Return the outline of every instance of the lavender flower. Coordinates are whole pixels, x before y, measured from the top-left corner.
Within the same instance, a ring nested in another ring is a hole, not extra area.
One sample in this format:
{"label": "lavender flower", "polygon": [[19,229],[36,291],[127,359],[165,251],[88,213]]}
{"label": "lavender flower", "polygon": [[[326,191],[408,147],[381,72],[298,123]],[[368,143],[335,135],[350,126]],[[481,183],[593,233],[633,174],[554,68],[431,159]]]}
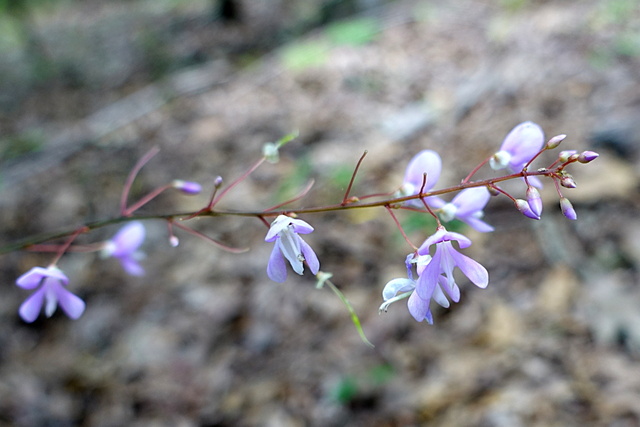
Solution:
{"label": "lavender flower", "polygon": [[265,238],[265,242],[275,242],[267,267],[267,273],[270,279],[276,282],[285,282],[287,275],[285,259],[289,261],[290,265],[297,274],[302,275],[304,267],[303,262],[305,260],[310,270],[314,275],[318,273],[319,269],[319,262],[314,250],[298,235],[312,233],[314,228],[304,221],[292,218],[285,215],[280,215],[273,221],[269,230]]}
{"label": "lavender flower", "polygon": [[[447,231],[443,226],[439,226],[435,234],[429,237],[418,250],[418,255],[428,255],[432,244],[436,247],[431,260],[421,273],[416,284],[416,293],[423,301],[415,309],[417,313],[418,309],[427,314],[424,310],[424,303],[434,298],[438,283],[453,300],[459,293],[453,274],[454,267],[458,267],[467,278],[478,287],[485,288],[488,284],[488,272],[482,265],[457,251],[450,241],[457,241],[460,248],[465,248],[471,245],[471,240],[461,234]],[[412,312],[417,319],[416,315]]]}
{"label": "lavender flower", "polygon": [[25,289],[34,289],[38,288],[34,293],[23,302],[19,309],[19,315],[25,322],[30,323],[36,320],[42,308],[43,304],[45,305],[45,315],[50,318],[57,308],[58,302],[64,312],[72,319],[77,319],[81,316],[85,309],[85,305],[84,301],[66,289],[69,279],[61,270],[54,266],[50,266],[47,268],[35,267],[19,277],[16,282],[16,285]]}
{"label": "lavender flower", "polygon": [[[424,193],[433,188],[438,180],[442,169],[442,164],[440,156],[434,150],[423,150],[413,157],[407,167],[402,185],[399,192],[401,196],[408,196],[418,194],[422,188]],[[421,202],[413,200],[408,203],[422,206]],[[428,175],[423,188],[424,174]],[[427,199],[429,202],[432,198]]]}
{"label": "lavender flower", "polygon": [[[432,259],[430,255],[421,255],[415,258],[414,254],[409,254],[406,259],[405,263],[407,267],[407,272],[408,278],[400,278],[389,281],[385,286],[382,293],[384,302],[380,307],[380,311],[386,311],[391,303],[408,297],[408,308],[411,315],[418,321],[426,320],[429,324],[433,324],[433,317],[429,307],[430,301],[422,299],[415,291],[417,281],[413,279],[412,267],[415,263],[418,275],[421,275],[425,268],[430,263]],[[432,299],[444,308],[448,308],[451,304],[440,287],[446,283],[445,278],[441,276],[438,284],[435,288],[433,294]],[[459,301],[460,293],[458,286],[454,285],[449,294],[450,298],[455,302]]]}
{"label": "lavender flower", "polygon": [[[532,122],[528,121],[520,124],[513,128],[505,138],[499,150],[490,159],[490,165],[494,170],[498,170],[506,168],[513,173],[519,173],[523,168],[542,148],[544,144],[544,135],[540,126]],[[542,184],[538,178],[531,175],[528,179],[530,183],[536,187],[541,188]]]}
{"label": "lavender flower", "polygon": [[434,208],[440,210],[439,213],[441,219],[446,222],[450,221],[456,218],[466,223],[473,228],[480,232],[492,232],[494,228],[480,219],[483,217],[483,210],[491,197],[489,192],[486,187],[477,187],[463,190],[456,195],[452,201],[448,203],[436,196],[429,198],[429,205]]}
{"label": "lavender flower", "polygon": [[137,261],[145,256],[139,249],[145,238],[145,229],[143,224],[137,220],[126,225],[119,230],[113,238],[106,242],[102,252],[102,257],[113,257],[117,258],[124,270],[129,274],[133,276],[141,276],[145,274],[144,268]]}

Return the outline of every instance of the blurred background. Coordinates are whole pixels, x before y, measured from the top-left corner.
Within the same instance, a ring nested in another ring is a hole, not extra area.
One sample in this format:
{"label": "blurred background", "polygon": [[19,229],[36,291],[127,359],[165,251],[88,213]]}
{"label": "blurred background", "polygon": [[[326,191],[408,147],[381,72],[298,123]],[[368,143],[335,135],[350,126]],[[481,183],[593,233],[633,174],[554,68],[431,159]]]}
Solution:
{"label": "blurred background", "polygon": [[[230,183],[260,157],[262,145],[297,130],[300,136],[283,149],[279,165],[265,164],[226,197],[220,206],[229,209],[262,209],[292,197],[314,178],[317,184],[297,207],[340,202],[356,161],[367,149],[352,195],[395,191],[413,154],[426,147],[440,152],[445,166],[437,188],[455,184],[498,147],[511,128],[528,119],[540,124],[548,136],[567,133],[562,149],[595,150],[602,154],[594,163],[571,168],[579,188],[564,191],[579,215],[575,223],[560,215],[557,196],[550,181],[544,191],[545,211],[539,223],[522,217],[504,196],[491,200],[484,219],[497,229],[488,235],[457,227],[475,242],[465,253],[484,264],[491,275],[488,289],[477,289],[461,276],[462,300],[447,310],[434,307],[434,326],[414,322],[402,302],[378,315],[384,283],[405,275],[404,260],[410,249],[384,210],[304,216],[317,230],[306,238],[355,308],[374,350],[361,342],[345,308],[330,291],[315,289],[314,277],[291,274],[285,284],[270,283],[264,271],[272,245],[263,242],[266,229],[258,220],[235,218],[193,220],[193,227],[232,246],[251,246],[247,254],[231,255],[195,237],[179,234],[181,246],[171,249],[163,222],[147,221],[145,278],[127,277],[115,260],[101,260],[93,254],[67,254],[59,264],[71,279],[70,289],[88,302],[82,319],[73,322],[60,313],[26,325],[16,313],[27,292],[14,286],[15,279],[33,266],[51,263],[51,254],[13,253],[0,257],[4,291],[0,303],[0,426],[617,426],[640,426],[640,292],[637,279],[640,256],[638,173],[640,134],[640,7],[635,0],[384,1],[380,0],[0,0],[0,238],[3,244],[34,234],[76,227],[86,221],[117,216],[120,193],[128,171],[151,146],[162,149],[135,180],[131,200],[175,178],[199,181],[207,191],[193,198],[168,192],[144,208],[141,214],[197,210],[207,202],[216,175]],[[424,217],[398,213],[412,241],[418,245],[435,230]],[[112,236],[117,226],[80,237],[79,244],[99,241]],[[555,153],[547,153],[536,166],[552,163]],[[521,196],[525,190],[516,183],[508,189]],[[484,168],[477,177],[495,176]]]}

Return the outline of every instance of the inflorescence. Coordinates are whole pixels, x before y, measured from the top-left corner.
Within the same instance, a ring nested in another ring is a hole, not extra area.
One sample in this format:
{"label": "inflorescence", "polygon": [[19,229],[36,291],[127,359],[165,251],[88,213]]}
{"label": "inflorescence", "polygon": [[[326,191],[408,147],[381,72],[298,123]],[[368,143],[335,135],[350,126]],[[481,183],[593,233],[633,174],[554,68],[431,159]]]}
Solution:
{"label": "inflorescence", "polygon": [[[290,200],[260,212],[229,212],[216,209],[216,203],[264,162],[275,163],[279,161],[279,149],[295,136],[289,135],[275,143],[266,144],[261,158],[242,175],[223,188],[223,178],[216,177],[209,203],[198,211],[190,214],[170,214],[136,217],[134,212],[165,191],[174,188],[187,195],[199,194],[203,187],[196,182],[175,180],[154,190],[134,203],[128,204],[129,191],[138,172],[159,150],[151,150],[134,166],[125,183],[120,204],[120,217],[87,225],[56,237],[67,237],[63,244],[48,243],[53,237],[33,238],[0,250],[0,254],[19,249],[54,252],[56,257],[48,267],[34,267],[17,279],[16,286],[34,291],[19,308],[18,313],[25,322],[34,322],[43,308],[47,317],[52,316],[58,306],[72,319],[78,319],[85,310],[85,301],[67,289],[70,280],[57,265],[63,255],[70,251],[99,252],[104,258],[112,257],[117,259],[126,273],[137,277],[146,274],[141,262],[144,256],[140,249],[145,238],[143,219],[160,219],[166,221],[170,246],[178,246],[179,242],[173,231],[177,228],[204,239],[227,251],[238,253],[249,249],[230,247],[189,227],[186,223],[192,218],[231,215],[257,218],[269,227],[264,240],[274,245],[266,267],[267,277],[276,282],[284,282],[287,277],[287,261],[295,273],[303,276],[305,264],[322,285],[331,274],[320,270],[320,262],[313,248],[299,235],[312,233],[315,229],[298,215],[363,208],[385,207],[412,249],[405,259],[407,277],[392,279],[383,287],[381,311],[386,311],[393,302],[406,298],[410,315],[418,321],[434,322],[430,306],[432,300],[442,307],[449,307],[450,301],[459,303],[461,292],[453,273],[457,267],[470,282],[483,289],[489,285],[489,274],[484,266],[459,251],[470,246],[472,241],[462,234],[446,230],[445,224],[456,218],[481,233],[493,232],[494,227],[483,220],[483,211],[492,196],[504,195],[512,201],[516,209],[528,218],[540,220],[544,205],[539,191],[543,186],[541,176],[551,179],[558,195],[562,215],[571,220],[577,220],[577,215],[571,203],[561,192],[561,188],[576,188],[576,183],[565,167],[574,163],[588,164],[599,156],[593,151],[562,150],[555,161],[545,168],[530,170],[532,162],[543,152],[557,148],[567,135],[556,135],[545,143],[542,129],[535,123],[525,121],[509,132],[498,151],[481,163],[458,185],[434,191],[442,169],[441,157],[434,150],[423,150],[408,163],[402,184],[397,191],[383,195],[376,194],[354,197],[349,195],[353,181],[364,156],[359,161],[343,200],[340,204],[300,209],[282,209],[306,195],[313,183],[309,184],[301,194]],[[393,210],[417,211],[433,217],[437,224],[435,232],[419,246],[411,244]],[[73,245],[77,237],[100,227],[125,222],[124,226],[109,240],[88,245]],[[499,186],[501,182],[515,179],[523,180],[525,198],[516,198]],[[495,178],[472,181],[473,177],[487,162],[492,170],[506,170],[509,174]],[[448,202],[442,199],[441,194],[458,193]]]}

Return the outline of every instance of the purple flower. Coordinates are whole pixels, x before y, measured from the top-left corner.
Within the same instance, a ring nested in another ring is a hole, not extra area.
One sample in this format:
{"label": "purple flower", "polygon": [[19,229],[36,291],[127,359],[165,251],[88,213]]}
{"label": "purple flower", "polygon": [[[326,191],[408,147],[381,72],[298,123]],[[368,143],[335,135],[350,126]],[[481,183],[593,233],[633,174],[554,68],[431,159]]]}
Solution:
{"label": "purple flower", "polygon": [[[527,163],[543,148],[544,143],[544,135],[540,126],[532,122],[528,121],[520,124],[513,128],[505,138],[499,150],[490,159],[490,165],[494,170],[498,170],[506,168],[513,173],[519,173]],[[529,183],[541,189],[542,184],[536,176],[528,177]]]}
{"label": "purple flower", "polygon": [[289,261],[290,265],[297,274],[302,275],[304,267],[303,263],[305,260],[310,270],[314,275],[318,273],[319,269],[319,262],[314,250],[298,235],[312,233],[314,228],[304,221],[298,219],[294,219],[285,215],[280,215],[273,221],[269,230],[265,238],[265,242],[275,242],[267,267],[267,273],[270,279],[276,282],[285,282],[287,275],[285,259]]}
{"label": "purple flower", "polygon": [[[429,307],[431,299],[443,307],[448,308],[450,303],[442,289],[446,282],[445,276],[440,276],[437,284],[434,290],[432,297],[426,300],[420,297],[415,290],[417,285],[417,281],[413,279],[412,267],[415,263],[419,277],[433,258],[429,255],[422,255],[415,257],[414,254],[409,254],[406,259],[407,272],[408,278],[400,278],[389,281],[385,286],[382,293],[384,302],[380,307],[380,311],[386,311],[390,304],[401,299],[408,297],[408,308],[411,315],[419,322],[426,320],[429,324],[433,324],[433,317]],[[446,292],[453,302],[458,302],[460,297],[460,291],[456,284]]]}
{"label": "purple flower", "polygon": [[428,255],[431,246],[435,244],[435,251],[430,262],[421,273],[416,284],[416,294],[424,301],[416,301],[416,306],[412,314],[417,318],[427,314],[424,308],[424,303],[434,298],[438,283],[446,293],[455,301],[454,296],[459,295],[459,291],[453,273],[454,268],[458,267],[467,278],[478,287],[485,288],[488,284],[488,272],[482,265],[457,251],[452,245],[452,241],[457,241],[460,248],[465,248],[471,245],[470,239],[458,233],[448,231],[441,225],[433,236],[428,238],[418,250],[418,255]]}
{"label": "purple flower", "polygon": [[[440,157],[435,151],[429,150],[423,150],[414,156],[407,167],[402,185],[399,192],[401,196],[408,196],[418,194],[422,187],[424,193],[433,188],[438,180],[442,169],[442,163]],[[419,204],[422,206],[421,202],[413,200],[411,204]],[[427,175],[425,184],[423,188],[424,174]]]}
{"label": "purple flower", "polygon": [[50,266],[47,268],[35,267],[18,278],[16,282],[17,286],[26,289],[38,289],[22,303],[19,310],[19,314],[25,322],[30,323],[36,319],[42,308],[43,304],[45,305],[45,315],[50,318],[57,308],[58,302],[64,312],[72,319],[77,319],[81,316],[85,309],[85,304],[83,300],[66,289],[66,287],[69,281],[67,277],[61,270],[54,266]]}
{"label": "purple flower", "polygon": [[463,190],[456,195],[452,201],[448,203],[435,196],[429,198],[429,205],[434,208],[439,210],[439,215],[442,220],[446,222],[450,221],[456,218],[466,223],[473,228],[480,232],[492,232],[494,228],[480,219],[483,217],[483,210],[491,197],[489,192],[486,187],[477,187]]}
{"label": "purple flower", "polygon": [[145,235],[145,229],[143,224],[137,220],[126,225],[119,230],[114,237],[106,242],[102,252],[103,257],[116,257],[125,271],[132,276],[141,276],[145,274],[143,267],[139,264],[138,260],[144,257],[144,254],[138,250],[144,241]]}

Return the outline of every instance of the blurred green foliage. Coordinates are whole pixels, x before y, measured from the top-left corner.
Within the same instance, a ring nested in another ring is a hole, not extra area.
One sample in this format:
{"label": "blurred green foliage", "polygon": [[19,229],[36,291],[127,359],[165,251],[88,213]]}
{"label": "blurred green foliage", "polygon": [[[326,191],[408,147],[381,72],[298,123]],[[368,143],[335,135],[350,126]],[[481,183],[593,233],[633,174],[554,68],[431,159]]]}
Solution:
{"label": "blurred green foliage", "polygon": [[38,132],[29,132],[2,139],[0,139],[0,159],[3,161],[11,160],[30,153],[39,151],[42,147],[44,143],[44,138],[42,134]]}
{"label": "blurred green foliage", "polygon": [[353,19],[337,22],[328,26],[326,32],[330,41],[337,45],[362,45],[372,41],[380,30],[378,22],[372,18],[357,18]]}

